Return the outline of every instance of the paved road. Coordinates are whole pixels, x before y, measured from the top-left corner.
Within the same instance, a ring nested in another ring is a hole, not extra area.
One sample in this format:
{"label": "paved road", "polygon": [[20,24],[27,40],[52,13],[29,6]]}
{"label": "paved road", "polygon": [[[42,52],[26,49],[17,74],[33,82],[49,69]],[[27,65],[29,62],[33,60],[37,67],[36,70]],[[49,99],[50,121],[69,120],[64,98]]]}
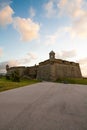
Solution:
{"label": "paved road", "polygon": [[41,82],[43,83],[39,83],[25,87],[20,88],[3,92],[0,93],[0,130],[87,130],[87,85],[78,85],[60,84],[48,82]]}

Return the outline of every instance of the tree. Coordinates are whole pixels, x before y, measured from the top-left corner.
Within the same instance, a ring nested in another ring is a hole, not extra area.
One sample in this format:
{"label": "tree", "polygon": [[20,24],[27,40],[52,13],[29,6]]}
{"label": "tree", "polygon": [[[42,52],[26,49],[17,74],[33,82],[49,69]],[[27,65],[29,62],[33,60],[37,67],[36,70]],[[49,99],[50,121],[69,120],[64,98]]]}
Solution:
{"label": "tree", "polygon": [[19,72],[20,71],[16,70],[12,73],[11,77],[12,81],[16,82],[20,82],[20,77]]}

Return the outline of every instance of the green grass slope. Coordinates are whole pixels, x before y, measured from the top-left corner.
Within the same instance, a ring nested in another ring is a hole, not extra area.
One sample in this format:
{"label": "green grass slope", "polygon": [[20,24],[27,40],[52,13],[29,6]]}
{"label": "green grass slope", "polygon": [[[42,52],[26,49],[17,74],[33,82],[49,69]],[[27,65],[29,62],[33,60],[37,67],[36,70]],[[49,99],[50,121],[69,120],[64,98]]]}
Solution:
{"label": "green grass slope", "polygon": [[56,82],[64,83],[71,84],[80,84],[87,85],[87,78],[66,78],[62,79],[58,79]]}
{"label": "green grass slope", "polygon": [[19,82],[13,82],[9,80],[6,80],[6,78],[0,78],[0,92],[3,91],[7,90],[21,87],[32,84],[39,82],[38,80],[22,80]]}

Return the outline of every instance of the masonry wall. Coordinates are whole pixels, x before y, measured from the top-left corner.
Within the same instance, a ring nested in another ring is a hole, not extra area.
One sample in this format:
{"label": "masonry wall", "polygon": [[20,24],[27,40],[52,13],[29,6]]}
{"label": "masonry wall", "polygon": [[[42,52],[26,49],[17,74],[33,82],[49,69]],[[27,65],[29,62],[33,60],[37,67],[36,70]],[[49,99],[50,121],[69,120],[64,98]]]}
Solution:
{"label": "masonry wall", "polygon": [[44,65],[39,65],[37,73],[37,79],[39,79],[49,81],[51,76],[50,74],[51,68],[50,69],[50,64],[46,64]]}
{"label": "masonry wall", "polygon": [[50,81],[55,81],[57,79],[56,74],[56,64],[55,63],[51,63],[50,66]]}
{"label": "masonry wall", "polygon": [[7,73],[7,74],[11,74],[15,71],[18,71],[20,76],[20,77],[24,75],[25,67],[11,67],[11,69],[10,67]]}
{"label": "masonry wall", "polygon": [[78,63],[65,61],[60,59],[55,59],[51,60],[47,60],[43,62],[39,63],[39,64],[37,67],[36,65],[31,67],[13,67],[9,68],[8,72],[6,73],[11,74],[13,71],[18,70],[21,77],[25,76],[29,76],[31,78],[35,78],[48,81],[54,81],[60,78],[67,78],[65,77],[74,78],[80,78],[82,77],[79,65]]}
{"label": "masonry wall", "polygon": [[25,70],[28,71],[28,76],[32,78],[36,78],[37,74],[37,72],[38,66],[31,66],[33,67],[29,67]]}
{"label": "masonry wall", "polygon": [[80,69],[78,64],[73,65],[71,64],[68,65],[64,64],[56,64],[56,79],[61,78],[66,78],[64,77],[68,78],[66,77],[71,78],[81,78],[82,77]]}
{"label": "masonry wall", "polygon": [[31,78],[36,78],[37,74],[37,70],[38,66],[34,66],[30,67],[13,67],[9,68],[9,71],[8,69],[7,74],[12,74],[15,70],[19,72],[20,77],[27,76]]}
{"label": "masonry wall", "polygon": [[50,60],[47,64],[46,62],[40,64],[38,68],[37,77],[39,79],[43,80],[54,81],[60,78],[81,78],[82,77],[79,65],[80,64],[72,62],[68,62],[64,63],[60,62],[59,63],[54,61],[53,62],[51,61],[50,63]]}

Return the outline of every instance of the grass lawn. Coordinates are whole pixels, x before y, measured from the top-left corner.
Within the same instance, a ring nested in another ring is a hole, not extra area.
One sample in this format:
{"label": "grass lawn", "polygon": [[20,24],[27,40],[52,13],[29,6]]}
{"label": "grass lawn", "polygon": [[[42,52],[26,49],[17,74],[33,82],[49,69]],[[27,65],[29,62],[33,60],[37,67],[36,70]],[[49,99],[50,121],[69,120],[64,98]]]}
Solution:
{"label": "grass lawn", "polygon": [[6,78],[0,78],[0,92],[3,91],[12,89],[21,87],[32,84],[39,82],[38,80],[22,80],[19,82],[13,82],[9,80],[6,80]]}
{"label": "grass lawn", "polygon": [[64,83],[71,84],[80,84],[87,85],[87,78],[66,78],[62,79],[58,79],[56,82]]}

